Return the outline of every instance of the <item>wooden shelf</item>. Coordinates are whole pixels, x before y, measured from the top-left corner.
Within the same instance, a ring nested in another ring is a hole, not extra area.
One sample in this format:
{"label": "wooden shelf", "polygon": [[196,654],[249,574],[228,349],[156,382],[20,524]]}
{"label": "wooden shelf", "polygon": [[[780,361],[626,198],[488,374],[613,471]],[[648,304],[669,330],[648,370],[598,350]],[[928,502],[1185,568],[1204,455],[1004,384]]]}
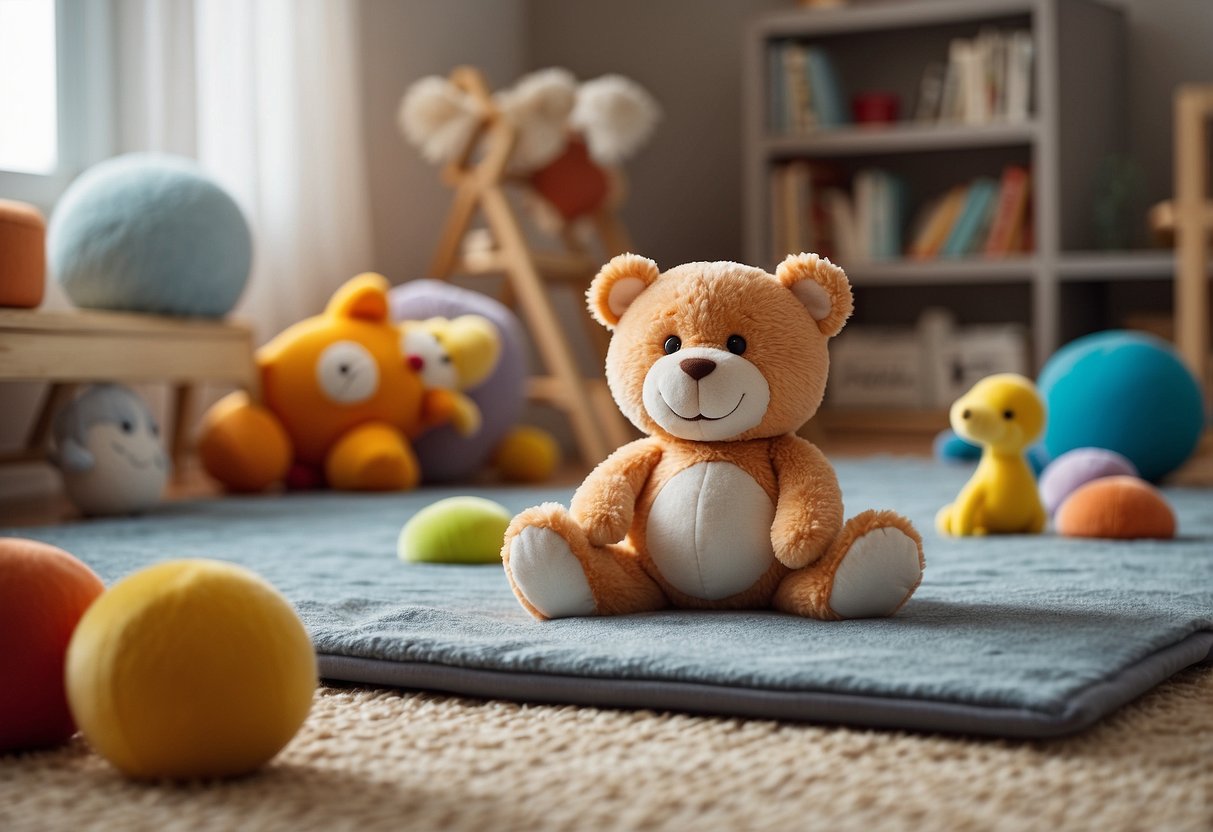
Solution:
{"label": "wooden shelf", "polygon": [[1094,282],[1147,279],[1173,279],[1176,260],[1171,250],[1144,250],[1138,251],[1104,252],[1075,252],[1062,254],[1057,267],[1058,278],[1064,282]]}
{"label": "wooden shelf", "polygon": [[961,283],[976,284],[1030,282],[1037,268],[1037,261],[1028,255],[998,258],[970,257],[950,259],[920,260],[902,260],[848,264],[844,266],[851,282],[857,286],[888,285],[941,285]]}
{"label": "wooden shelf", "polygon": [[1037,140],[1040,131],[1035,121],[1013,123],[995,123],[983,125],[903,122],[889,125],[844,127],[824,129],[809,133],[767,137],[763,143],[763,151],[771,160],[808,156],[855,156],[894,153],[942,151],[976,148],[1030,145]]}
{"label": "wooden shelf", "polygon": [[808,36],[823,36],[985,20],[1031,14],[1038,7],[1034,0],[931,0],[922,2],[889,2],[821,9],[790,11],[766,16],[756,24],[756,31],[766,38]]}

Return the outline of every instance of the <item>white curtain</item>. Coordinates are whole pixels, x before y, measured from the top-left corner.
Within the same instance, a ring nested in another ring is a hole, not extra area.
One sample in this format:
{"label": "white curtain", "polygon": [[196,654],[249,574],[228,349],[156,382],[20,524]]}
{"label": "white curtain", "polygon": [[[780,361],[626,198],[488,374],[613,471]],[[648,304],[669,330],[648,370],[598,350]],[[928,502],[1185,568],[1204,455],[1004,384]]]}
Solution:
{"label": "white curtain", "polygon": [[192,156],[237,199],[254,229],[254,272],[235,315],[254,326],[259,343],[295,321],[319,311],[332,290],[349,277],[372,268],[369,205],[361,126],[357,0],[113,0],[118,101],[115,137],[118,151],[151,150]]}

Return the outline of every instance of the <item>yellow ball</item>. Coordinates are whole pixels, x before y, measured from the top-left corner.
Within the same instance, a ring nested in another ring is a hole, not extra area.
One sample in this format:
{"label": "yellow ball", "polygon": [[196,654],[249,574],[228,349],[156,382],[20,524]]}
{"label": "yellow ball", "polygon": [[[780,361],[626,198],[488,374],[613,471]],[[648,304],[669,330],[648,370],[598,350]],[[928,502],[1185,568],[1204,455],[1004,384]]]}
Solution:
{"label": "yellow ball", "polygon": [[511,430],[502,441],[495,454],[494,463],[504,479],[517,482],[540,482],[550,477],[558,464],[560,455],[558,444],[551,434],[541,429],[529,426],[520,426]]}
{"label": "yellow ball", "polygon": [[309,636],[289,603],[269,584],[248,569],[222,562],[197,559],[165,562],[130,575],[105,592],[84,614],[69,644],[66,669],[67,696],[73,716],[91,746],[129,777],[182,779],[233,776],[250,772],[269,760],[294,736],[309,712],[317,682],[315,657]]}

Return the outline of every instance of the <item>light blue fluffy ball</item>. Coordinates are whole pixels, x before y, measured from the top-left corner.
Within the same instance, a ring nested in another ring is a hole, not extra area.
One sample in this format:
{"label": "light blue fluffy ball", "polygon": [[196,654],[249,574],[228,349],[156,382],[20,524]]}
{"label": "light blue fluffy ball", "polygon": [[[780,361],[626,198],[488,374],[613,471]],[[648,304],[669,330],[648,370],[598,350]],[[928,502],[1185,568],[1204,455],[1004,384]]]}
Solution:
{"label": "light blue fluffy ball", "polygon": [[222,317],[235,306],[248,279],[252,257],[252,240],[248,224],[233,198],[186,158],[155,154],[129,154],[97,164],[74,181],[56,207],[48,231],[48,256],[51,273],[79,307],[187,316]]}

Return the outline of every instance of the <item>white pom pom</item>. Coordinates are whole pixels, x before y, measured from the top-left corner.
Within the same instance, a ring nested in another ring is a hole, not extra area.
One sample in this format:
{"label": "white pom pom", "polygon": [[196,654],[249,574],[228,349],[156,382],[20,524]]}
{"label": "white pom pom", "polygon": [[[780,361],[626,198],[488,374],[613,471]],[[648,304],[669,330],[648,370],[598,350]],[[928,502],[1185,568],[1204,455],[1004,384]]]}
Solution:
{"label": "white pom pom", "polygon": [[541,168],[558,157],[566,146],[569,115],[574,105],[577,86],[575,78],[565,69],[551,68],[526,75],[510,89],[499,92],[493,98],[503,114],[518,129],[516,144],[510,159],[509,168],[513,173],[527,173]]}
{"label": "white pom pom", "polygon": [[650,94],[634,82],[619,75],[607,75],[580,85],[570,120],[570,125],[584,136],[590,156],[601,165],[618,164],[633,154],[647,141],[661,116],[660,107]]}
{"label": "white pom pom", "polygon": [[464,149],[481,116],[480,108],[475,99],[444,78],[436,76],[421,78],[410,86],[402,100],[398,113],[398,123],[403,133],[411,143],[418,147],[423,156],[431,163],[444,163],[454,158]]}

